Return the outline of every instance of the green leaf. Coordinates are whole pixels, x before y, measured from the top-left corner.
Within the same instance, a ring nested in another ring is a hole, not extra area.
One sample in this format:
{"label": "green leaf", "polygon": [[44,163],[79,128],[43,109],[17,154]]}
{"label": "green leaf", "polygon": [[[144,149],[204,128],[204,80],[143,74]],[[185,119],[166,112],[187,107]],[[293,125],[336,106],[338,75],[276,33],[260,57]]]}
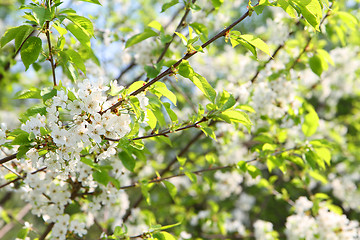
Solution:
{"label": "green leaf", "polygon": [[321,148],[316,148],[314,149],[316,153],[322,161],[323,160],[329,167],[331,163],[331,151],[327,148],[323,147]]}
{"label": "green leaf", "polygon": [[19,134],[15,137],[11,143],[13,145],[27,145],[31,143],[31,141],[29,139],[29,133],[28,133],[24,131],[23,132]]}
{"label": "green leaf", "polygon": [[84,73],[86,73],[86,68],[83,60],[80,54],[74,50],[70,49],[68,49],[64,51],[66,52],[66,53],[69,58],[70,61],[74,63],[76,67],[77,67]]}
{"label": "green leaf", "polygon": [[207,27],[203,24],[195,22],[193,23],[190,24],[190,25],[200,37],[201,39],[201,41],[205,42],[207,40],[208,36],[208,31]]}
{"label": "green leaf", "polygon": [[[10,28],[8,29],[2,37],[0,41],[1,47],[4,47],[7,43],[16,38],[19,33],[23,38],[25,31],[31,33],[33,29],[34,28],[28,25],[21,25],[21,26]],[[21,41],[20,46],[23,41],[28,35],[25,34],[27,36]],[[19,39],[18,41],[20,41]]]}
{"label": "green leaf", "polygon": [[250,44],[264,52],[271,57],[270,51],[268,45],[262,40],[261,39],[249,34],[243,34],[245,35],[240,35],[240,38],[244,40]]}
{"label": "green leaf", "polygon": [[15,38],[15,48],[17,52],[21,46],[22,46],[24,42],[34,30],[33,27],[32,27],[28,25],[23,25],[18,31],[18,33]]}
{"label": "green leaf", "polygon": [[29,145],[21,145],[18,149],[18,153],[16,155],[17,159],[21,159],[21,158],[25,157],[26,152],[30,150],[33,147]]}
{"label": "green leaf", "polygon": [[87,2],[100,5],[102,4],[97,0],[77,0],[80,1]]}
{"label": "green leaf", "polygon": [[66,29],[70,31],[75,37],[83,46],[87,48],[91,48],[90,38],[89,33],[82,28],[79,27],[73,23],[70,23],[66,25]]}
{"label": "green leaf", "polygon": [[277,2],[280,6],[290,17],[295,18],[297,16],[296,11],[287,1],[288,0],[278,0]]}
{"label": "green leaf", "polygon": [[213,88],[204,77],[199,74],[195,74],[195,75],[190,78],[190,79],[205,95],[212,103],[215,103],[216,93],[216,92]]}
{"label": "green leaf", "polygon": [[[304,156],[305,161],[309,164],[312,169],[318,169],[317,165],[323,163],[314,152],[310,151],[309,151],[305,153]],[[325,168],[324,164],[323,167],[324,168]]]}
{"label": "green leaf", "polygon": [[206,136],[210,136],[212,138],[216,141],[217,141],[215,132],[214,132],[212,128],[204,126],[203,128],[203,125],[200,129],[204,132]]}
{"label": "green leaf", "polygon": [[14,98],[17,99],[27,99],[32,98],[36,99],[40,99],[42,98],[41,94],[40,96],[41,90],[34,87],[33,87],[26,90],[22,90],[22,91],[16,93]]}
{"label": "green leaf", "polygon": [[312,71],[319,76],[321,76],[322,73],[324,69],[323,70],[323,66],[322,59],[317,55],[312,56],[309,60],[309,64]]}
{"label": "green leaf", "polygon": [[309,171],[309,175],[316,180],[321,182],[323,184],[327,184],[328,182],[327,178],[321,174],[320,175],[319,171],[315,170],[311,171]]}
{"label": "green leaf", "polygon": [[175,199],[177,192],[177,188],[171,183],[167,181],[164,181],[164,183],[169,192],[169,193],[173,200],[174,199]]}
{"label": "green leaf", "polygon": [[236,103],[236,99],[232,96],[234,95],[230,95],[227,101],[223,106],[222,104],[220,111],[224,111],[229,109],[233,107]]}
{"label": "green leaf", "polygon": [[105,186],[109,183],[110,179],[110,177],[107,171],[103,170],[94,170],[92,175],[95,181],[99,183],[104,185]]}
{"label": "green leaf", "polygon": [[84,32],[88,33],[90,36],[94,36],[94,30],[93,25],[91,21],[85,17],[71,14],[72,15],[67,15],[66,18],[67,18],[74,23],[77,27],[81,28]]}
{"label": "green leaf", "polygon": [[25,42],[21,50],[21,58],[26,68],[26,71],[29,67],[29,66],[37,60],[42,49],[42,42],[40,38],[34,36],[30,36]]}
{"label": "green leaf", "polygon": [[308,107],[308,109],[309,113],[305,115],[304,122],[302,125],[302,132],[303,132],[305,136],[309,137],[315,133],[319,124],[319,118],[313,107]]}
{"label": "green leaf", "polygon": [[233,122],[237,122],[242,124],[246,127],[247,127],[249,131],[252,124],[248,116],[245,112],[233,110],[229,110],[225,111],[221,114],[227,116]]}
{"label": "green leaf", "polygon": [[175,32],[176,35],[179,36],[185,46],[187,46],[188,42],[187,38],[182,34],[178,32]]}
{"label": "green leaf", "polygon": [[155,29],[161,32],[164,32],[164,30],[162,26],[158,21],[154,20],[147,25],[147,26]]}
{"label": "green leaf", "polygon": [[42,27],[44,25],[45,21],[50,21],[52,17],[52,15],[49,9],[44,6],[37,6],[32,9],[33,11],[33,15],[37,21],[38,24]]}
{"label": "green leaf", "polygon": [[28,235],[30,228],[22,228],[22,230],[21,228],[17,234],[17,239],[26,239],[27,235]]}
{"label": "green leaf", "polygon": [[156,240],[176,240],[176,238],[172,235],[166,232],[162,231],[160,232],[158,232],[153,234],[153,238]]}
{"label": "green leaf", "polygon": [[50,99],[55,96],[57,95],[57,90],[54,88],[50,89],[52,90],[45,92],[47,93],[43,93],[42,91],[41,95],[42,94],[41,98],[42,97],[44,103],[49,99]]}
{"label": "green leaf", "polygon": [[146,84],[146,82],[142,81],[136,81],[127,88],[127,94],[130,94],[140,88]]}
{"label": "green leaf", "polygon": [[145,72],[146,71],[148,79],[149,78],[154,78],[159,74],[160,70],[155,68],[151,66],[145,65],[144,68]]}
{"label": "green leaf", "polygon": [[217,9],[223,4],[224,0],[211,0],[213,5],[215,9]]}
{"label": "green leaf", "polygon": [[61,27],[59,23],[58,22],[54,22],[54,24],[52,26],[57,30],[60,35],[61,36],[65,35],[67,32],[67,30],[65,28]]}
{"label": "green leaf", "polygon": [[15,174],[13,173],[9,173],[5,175],[4,178],[6,181],[11,181],[19,177]]}
{"label": "green leaf", "polygon": [[154,85],[154,90],[155,90],[162,95],[167,98],[176,106],[177,102],[177,98],[175,94],[169,90],[168,89],[166,85],[162,82],[156,82]]}
{"label": "green leaf", "polygon": [[261,175],[261,172],[256,166],[252,165],[246,164],[246,169],[248,173],[253,177],[251,178],[255,178],[260,175]]}
{"label": "green leaf", "polygon": [[191,78],[195,73],[193,69],[190,65],[188,61],[186,60],[182,60],[182,61],[179,66],[178,69],[178,73],[182,76],[186,78]]}
{"label": "green leaf", "polygon": [[163,12],[167,10],[169,8],[177,4],[178,3],[180,2],[177,0],[173,0],[169,2],[162,5],[162,9],[161,12]]}
{"label": "green leaf", "polygon": [[130,47],[142,41],[147,39],[148,38],[159,35],[154,31],[150,29],[144,29],[146,30],[142,33],[137,34],[128,39],[125,45],[125,49],[126,48]]}
{"label": "green leaf", "polygon": [[148,205],[151,205],[151,200],[149,192],[150,187],[147,181],[145,180],[144,180],[140,182],[140,185],[141,191]]}
{"label": "green leaf", "polygon": [[238,109],[243,110],[248,112],[255,113],[257,112],[250,106],[248,105],[239,105],[235,108]]}
{"label": "green leaf", "polygon": [[197,181],[197,178],[195,174],[191,172],[187,171],[186,170],[185,175],[194,183],[198,182]]}
{"label": "green leaf", "polygon": [[118,156],[123,164],[125,168],[132,172],[133,172],[136,164],[136,160],[127,152],[125,151],[123,151],[119,153]]}
{"label": "green leaf", "polygon": [[186,162],[187,158],[183,157],[181,157],[177,156],[177,160],[181,166],[184,166]]}
{"label": "green leaf", "polygon": [[151,129],[155,129],[157,123],[157,119],[155,115],[151,109],[147,109],[147,117],[148,121],[147,122]]}
{"label": "green leaf", "polygon": [[166,111],[168,114],[172,122],[176,122],[178,119],[176,114],[171,108],[171,107],[170,103],[164,102],[163,105],[165,107]]}
{"label": "green leaf", "polygon": [[322,8],[318,0],[288,0],[292,3],[296,5],[300,12],[306,20],[315,30],[319,31],[319,26],[322,16]]}

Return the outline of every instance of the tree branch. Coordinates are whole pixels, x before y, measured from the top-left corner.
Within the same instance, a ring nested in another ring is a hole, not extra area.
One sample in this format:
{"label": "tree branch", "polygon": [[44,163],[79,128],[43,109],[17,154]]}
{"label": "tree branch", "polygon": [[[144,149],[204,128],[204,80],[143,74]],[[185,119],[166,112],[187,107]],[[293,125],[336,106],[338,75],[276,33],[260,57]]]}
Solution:
{"label": "tree branch", "polygon": [[[195,142],[202,136],[203,132],[199,132],[198,134],[194,136],[180,152],[178,155],[173,158],[171,162],[168,163],[167,167],[160,172],[160,175],[162,175],[169,171],[172,166],[177,162],[177,157],[181,157],[186,154],[186,153]],[[136,201],[135,201],[134,205],[129,207],[126,212],[122,219],[124,224],[127,220],[131,214],[132,209],[133,209],[139,206],[143,199],[143,195],[140,195]],[[155,178],[156,176],[152,177]]]}
{"label": "tree branch", "polygon": [[[192,51],[194,52],[188,53],[179,60],[172,66],[147,83],[143,86],[131,93],[130,96],[135,96],[143,91],[153,84],[161,79],[166,76],[173,73],[172,69],[178,67],[183,60],[187,60],[193,56],[198,52],[196,51]],[[220,32],[203,44],[201,46],[203,49],[219,38],[225,36],[228,31],[229,31],[239,23],[243,21],[245,18],[249,16],[249,11],[247,11],[247,12],[240,17],[240,18],[235,21],[229,26]],[[113,110],[122,104],[123,100],[120,100],[112,106],[105,110],[104,113],[108,110]]]}
{"label": "tree branch", "polygon": [[[197,128],[199,124],[208,120],[206,117],[203,117],[202,119],[193,124],[187,125],[183,127],[178,128],[174,130],[169,130],[171,129],[165,130],[159,133],[146,135],[144,136],[138,137],[131,139],[132,141],[136,140],[145,139],[153,137],[161,136],[165,136],[170,133],[176,132],[191,128]],[[119,141],[120,139],[105,138],[106,140],[113,141]]]}
{"label": "tree branch", "polygon": [[48,46],[49,50],[49,60],[51,64],[53,80],[53,85],[56,86],[57,86],[56,80],[55,69],[56,68],[54,62],[53,58],[52,49],[51,43],[50,36],[49,21],[47,21],[45,27],[45,32],[47,39]]}

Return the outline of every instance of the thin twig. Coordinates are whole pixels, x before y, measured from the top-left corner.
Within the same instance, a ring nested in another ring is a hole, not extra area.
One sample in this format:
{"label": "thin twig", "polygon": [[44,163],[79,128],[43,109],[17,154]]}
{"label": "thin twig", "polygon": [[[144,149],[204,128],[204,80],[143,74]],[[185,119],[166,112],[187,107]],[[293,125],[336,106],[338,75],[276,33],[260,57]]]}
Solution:
{"label": "thin twig", "polygon": [[[137,137],[130,140],[132,141],[138,140],[142,139],[145,139],[153,137],[161,136],[165,136],[170,133],[176,132],[191,128],[195,128],[199,127],[198,123],[199,124],[208,120],[206,117],[203,117],[202,119],[193,124],[187,125],[183,127],[178,128],[174,130],[168,129],[169,130],[165,130],[159,133],[151,134],[139,137]],[[119,141],[120,139],[105,138],[106,140],[113,141]]]}
{"label": "thin twig", "polygon": [[48,46],[49,50],[49,60],[51,64],[52,71],[53,81],[54,86],[57,86],[56,79],[55,71],[56,65],[55,67],[52,51],[52,49],[50,37],[49,20],[48,22],[47,20],[45,28],[45,32],[47,39]]}

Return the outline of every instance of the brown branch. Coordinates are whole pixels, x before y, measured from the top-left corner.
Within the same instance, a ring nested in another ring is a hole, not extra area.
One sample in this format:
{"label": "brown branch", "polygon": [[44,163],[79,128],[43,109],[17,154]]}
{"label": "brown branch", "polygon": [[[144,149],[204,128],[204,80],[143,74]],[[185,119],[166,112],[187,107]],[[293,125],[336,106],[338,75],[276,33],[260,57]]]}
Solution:
{"label": "brown branch", "polygon": [[[24,179],[26,177],[24,176],[22,177],[20,176],[18,177],[17,178],[10,181],[1,185],[0,184],[0,189],[12,183],[19,181],[20,179]],[[30,173],[32,174],[36,174],[38,172],[43,171],[47,169],[47,167],[43,167],[41,168],[36,170]]]}
{"label": "brown branch", "polygon": [[44,240],[46,237],[50,232],[54,226],[56,224],[53,222],[49,224],[43,233],[40,237],[39,240]]}
{"label": "brown branch", "polygon": [[0,160],[0,164],[6,163],[7,162],[16,158],[17,153],[15,153],[11,155],[4,158]]}
{"label": "brown branch", "polygon": [[[48,46],[49,50],[49,60],[51,64],[52,71],[53,81],[54,86],[57,86],[56,79],[55,70],[56,66],[55,66],[52,52],[52,48],[51,43],[50,36],[49,21],[47,21],[45,27],[45,32],[47,39]],[[51,5],[51,0],[50,3]]]}
{"label": "brown branch", "polygon": [[[182,27],[183,26],[185,25],[185,21],[190,11],[190,3],[186,8],[185,12],[178,25],[175,30],[170,41],[167,43],[166,44],[162,52],[158,58],[156,62],[157,63],[158,63],[162,60],[171,44],[176,36],[176,34],[175,32],[179,32]],[[197,0],[193,0],[192,3],[195,3],[196,1]]]}
{"label": "brown branch", "polygon": [[[187,125],[183,127],[178,128],[174,130],[168,129],[169,130],[165,130],[159,133],[146,135],[145,136],[137,137],[130,140],[132,141],[138,140],[142,139],[145,139],[153,137],[161,136],[165,136],[170,133],[176,132],[191,128],[195,128],[200,127],[197,125],[208,120],[206,117],[203,117],[202,119],[193,124]],[[106,140],[113,141],[118,141],[121,139],[114,139],[105,137]]]}

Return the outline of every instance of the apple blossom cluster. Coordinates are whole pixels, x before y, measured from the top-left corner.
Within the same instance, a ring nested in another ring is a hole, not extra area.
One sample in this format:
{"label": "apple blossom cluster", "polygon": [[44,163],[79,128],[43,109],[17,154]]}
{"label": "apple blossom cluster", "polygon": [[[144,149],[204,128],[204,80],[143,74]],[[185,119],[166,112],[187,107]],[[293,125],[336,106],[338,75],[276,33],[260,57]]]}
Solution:
{"label": "apple blossom cluster", "polygon": [[332,188],[332,191],[335,197],[342,201],[342,207],[346,210],[352,209],[358,212],[360,211],[360,192],[358,186],[360,179],[359,168],[354,168],[350,173],[346,168],[348,167],[343,163],[341,163],[336,166],[339,175],[335,177],[335,174],[330,175],[330,184]]}
{"label": "apple blossom cluster", "polygon": [[313,239],[347,239],[351,240],[360,238],[360,233],[359,222],[348,219],[345,215],[341,215],[330,211],[324,202],[321,201],[318,212],[315,216],[311,216],[308,212],[314,204],[305,197],[300,197],[295,203],[295,208],[296,214],[292,215],[287,218],[285,232],[287,239],[291,240],[306,239],[312,240]]}
{"label": "apple blossom cluster", "polygon": [[[122,225],[122,218],[129,206],[128,195],[122,190],[118,190],[112,183],[105,186],[94,180],[93,173],[94,169],[82,161],[88,153],[94,157],[94,161],[100,165],[104,162],[111,163],[111,176],[118,180],[123,185],[130,184],[129,172],[124,167],[121,162],[115,155],[117,151],[117,142],[109,141],[105,138],[121,139],[130,132],[132,119],[130,106],[126,103],[116,111],[109,109],[118,99],[113,97],[109,97],[107,93],[110,88],[100,81],[96,82],[85,80],[78,84],[78,89],[71,91],[63,87],[58,90],[54,96],[45,102],[47,114],[43,115],[38,114],[22,124],[21,129],[33,136],[32,148],[25,154],[32,162],[21,159],[18,166],[29,172],[24,180],[24,184],[20,189],[23,199],[32,205],[32,213],[43,218],[45,222],[54,223],[51,235],[53,239],[65,239],[68,232],[75,234],[81,237],[87,233],[87,228],[93,224],[94,218],[99,217],[106,212],[108,218],[114,219],[114,225]],[[78,185],[90,193],[91,201],[86,201],[82,204],[83,212],[88,214],[87,222],[71,217],[65,213],[65,208],[77,198],[77,192],[73,190]],[[138,98],[141,108],[144,109],[148,103],[148,99],[141,93]],[[0,143],[3,144],[6,140],[6,128],[3,124],[0,129]],[[110,83],[112,91],[118,92],[123,89],[114,81]],[[29,174],[38,168],[42,170],[35,173]]]}
{"label": "apple blossom cluster", "polygon": [[274,237],[273,224],[270,222],[269,222],[261,220],[257,220],[254,224],[254,231],[255,239],[258,240],[273,240],[277,239],[275,234],[275,236]]}
{"label": "apple blossom cluster", "polygon": [[[29,119],[26,123],[21,126],[21,129],[36,136],[37,144],[27,152],[27,157],[31,159],[33,166],[38,168],[44,165],[55,171],[63,170],[65,174],[75,170],[80,159],[82,150],[88,148],[90,153],[94,153],[98,152],[97,160],[103,160],[115,154],[116,143],[100,144],[105,138],[120,139],[130,132],[131,117],[129,112],[125,107],[117,111],[105,110],[110,108],[119,99],[115,98],[108,99],[106,92],[110,89],[101,82],[93,82],[86,80],[78,84],[79,89],[74,93],[69,90],[63,89],[58,90],[56,96],[46,101],[46,115],[39,114],[35,117]],[[48,150],[46,154],[40,157],[38,151],[43,149]],[[115,81],[110,84],[118,90],[122,90]],[[52,134],[41,134],[41,129],[46,129]]]}

